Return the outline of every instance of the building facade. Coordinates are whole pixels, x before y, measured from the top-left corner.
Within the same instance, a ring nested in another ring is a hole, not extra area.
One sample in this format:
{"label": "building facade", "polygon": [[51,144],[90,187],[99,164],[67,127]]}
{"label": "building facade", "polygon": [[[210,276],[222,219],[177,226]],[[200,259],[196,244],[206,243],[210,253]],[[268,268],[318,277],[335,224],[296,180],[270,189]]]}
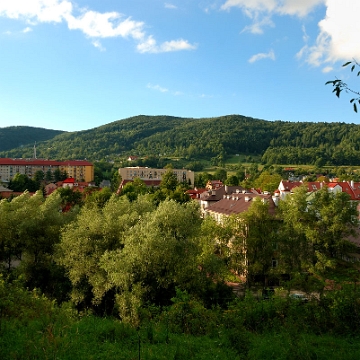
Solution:
{"label": "building facade", "polygon": [[[161,181],[162,177],[169,169],[159,169],[143,167],[126,167],[118,169],[122,180],[132,180],[135,178],[139,178],[142,180],[157,180]],[[179,183],[185,182],[191,186],[194,186],[194,172],[184,169],[171,169],[176,176]]]}
{"label": "building facade", "polygon": [[20,159],[0,158],[0,181],[8,182],[17,174],[23,174],[31,178],[32,178],[37,171],[42,171],[45,173],[50,170],[52,173],[57,169],[63,172],[65,171],[69,176],[79,181],[83,181],[90,182],[94,180],[94,168],[93,164],[85,160],[60,161],[39,159]]}

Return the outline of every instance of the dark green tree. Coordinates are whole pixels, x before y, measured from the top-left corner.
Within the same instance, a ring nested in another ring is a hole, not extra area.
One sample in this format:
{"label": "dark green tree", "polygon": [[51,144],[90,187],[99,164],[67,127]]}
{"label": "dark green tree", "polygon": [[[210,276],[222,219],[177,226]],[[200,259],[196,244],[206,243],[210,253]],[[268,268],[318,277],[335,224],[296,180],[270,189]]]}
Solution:
{"label": "dark green tree", "polygon": [[227,177],[227,171],[225,169],[219,168],[218,168],[213,175],[214,180],[220,180],[224,183],[226,181]]}
{"label": "dark green tree", "polygon": [[54,176],[51,170],[52,169],[48,169],[46,173],[45,174],[45,181],[49,183],[53,181],[54,180]]}
{"label": "dark green tree", "polygon": [[230,175],[230,177],[229,175],[225,181],[225,185],[232,186],[238,186],[239,184],[239,178],[235,175]]}

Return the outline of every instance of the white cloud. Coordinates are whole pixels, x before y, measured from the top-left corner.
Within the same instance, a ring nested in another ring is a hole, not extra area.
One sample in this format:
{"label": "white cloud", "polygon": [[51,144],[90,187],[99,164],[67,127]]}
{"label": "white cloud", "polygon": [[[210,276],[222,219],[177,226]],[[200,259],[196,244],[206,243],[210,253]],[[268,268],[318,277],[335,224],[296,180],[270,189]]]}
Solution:
{"label": "white cloud", "polygon": [[27,19],[39,22],[62,22],[64,18],[72,12],[73,8],[71,2],[67,0],[2,0],[0,3],[0,16],[1,16],[13,19]]}
{"label": "white cloud", "polygon": [[358,20],[358,15],[360,12],[360,2],[352,0],[342,0],[341,2],[337,0],[326,0],[327,9],[325,18],[319,22],[319,34],[314,45],[310,45],[306,44],[298,55],[300,57],[304,57],[309,64],[316,66],[326,63],[333,63],[337,61],[351,60],[352,58],[360,59],[360,43],[359,39],[360,27]]}
{"label": "white cloud", "polygon": [[264,32],[263,28],[269,26],[273,27],[274,25],[271,19],[273,15],[295,15],[299,17],[303,17],[310,13],[315,7],[325,2],[327,0],[252,0],[226,0],[224,4],[221,7],[222,10],[229,10],[234,7],[240,8],[246,16],[253,20],[252,25],[246,26],[242,31],[249,31],[255,34],[261,34]]}
{"label": "white cloud", "polygon": [[329,66],[327,66],[323,68],[322,71],[324,73],[328,73],[332,71],[333,71],[333,67]]}
{"label": "white cloud", "polygon": [[[196,45],[192,45],[186,40],[171,40],[158,45],[152,35],[147,35],[144,29],[146,25],[141,21],[136,21],[117,12],[108,12],[102,13],[86,9],[79,9],[74,7],[72,1],[68,0],[0,0],[0,17],[5,17],[13,19],[22,20],[34,26],[38,23],[45,22],[54,22],[56,23],[65,22],[70,30],[80,30],[88,37],[93,39],[92,44],[101,50],[104,49],[98,40],[102,38],[116,37],[131,38],[136,41],[138,51],[142,53],[148,52],[155,53],[195,49]],[[171,4],[165,4],[165,6],[174,8]]]}
{"label": "white cloud", "polygon": [[170,52],[184,50],[193,50],[197,48],[197,46],[192,44],[188,43],[188,41],[182,39],[178,40],[174,40],[165,42],[159,45],[158,46],[155,39],[151,35],[142,42],[138,44],[137,48],[140,53],[157,53]]}
{"label": "white cloud", "polygon": [[131,36],[135,39],[141,39],[146,35],[143,31],[144,23],[142,22],[134,21],[130,18],[123,19],[123,15],[116,12],[101,13],[93,11],[86,11],[80,17],[68,16],[67,20],[69,29],[73,30],[77,29],[80,30],[89,37],[103,38],[114,37],[127,37]]}
{"label": "white cloud", "polygon": [[262,29],[267,26],[269,27],[273,27],[275,26],[270,16],[259,17],[257,13],[254,20],[252,24],[245,27],[242,31],[243,32],[250,32],[254,34],[263,34],[264,30]]}
{"label": "white cloud", "polygon": [[95,48],[99,49],[101,51],[106,51],[106,49],[104,48],[99,40],[95,40],[91,43],[93,44]]}
{"label": "white cloud", "polygon": [[170,91],[166,88],[161,87],[160,85],[155,85],[149,84],[148,83],[147,88],[154,90],[159,91],[163,93]]}
{"label": "white cloud", "polygon": [[177,9],[177,6],[174,5],[170,3],[166,3],[164,4],[165,8],[170,9]]}
{"label": "white cloud", "polygon": [[32,28],[28,27],[27,27],[21,31],[24,33],[27,33],[33,31]]}
{"label": "white cloud", "polygon": [[259,53],[252,56],[248,61],[249,63],[253,63],[260,60],[268,58],[274,61],[275,59],[275,54],[273,50],[271,50],[267,53]]}
{"label": "white cloud", "polygon": [[197,45],[189,44],[189,42],[185,40],[181,39],[179,40],[177,40],[167,41],[162,44],[161,44],[159,48],[160,52],[168,52],[184,50],[193,50],[197,48]]}

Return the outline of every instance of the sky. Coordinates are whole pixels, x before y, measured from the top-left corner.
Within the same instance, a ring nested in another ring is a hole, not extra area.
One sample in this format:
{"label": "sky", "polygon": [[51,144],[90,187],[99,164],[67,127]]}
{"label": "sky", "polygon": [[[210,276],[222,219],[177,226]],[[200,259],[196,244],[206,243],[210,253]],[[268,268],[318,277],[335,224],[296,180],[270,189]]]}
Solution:
{"label": "sky", "polygon": [[165,115],[196,118],[213,117],[236,114],[272,121],[341,122],[359,124],[360,116],[353,111],[349,102],[351,94],[342,94],[339,100],[333,95],[331,85],[324,86],[327,80],[344,79],[352,89],[360,90],[360,79],[343,64],[354,59],[360,61],[360,21],[360,0],[112,0],[0,0],[0,127],[24,125],[69,131],[85,130],[137,115]]}

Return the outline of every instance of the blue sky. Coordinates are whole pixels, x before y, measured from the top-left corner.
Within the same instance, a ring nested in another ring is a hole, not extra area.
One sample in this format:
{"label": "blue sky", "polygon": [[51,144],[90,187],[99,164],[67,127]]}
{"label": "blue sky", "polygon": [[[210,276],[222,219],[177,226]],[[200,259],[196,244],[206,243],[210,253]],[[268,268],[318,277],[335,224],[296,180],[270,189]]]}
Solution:
{"label": "blue sky", "polygon": [[354,113],[349,103],[350,95],[344,94],[339,100],[333,95],[331,86],[324,86],[325,82],[337,78],[344,79],[356,89],[360,89],[360,81],[341,65],[347,60],[360,59],[359,32],[360,0],[97,0],[0,0],[0,127],[24,125],[71,131],[84,130],[136,115],[166,115],[198,118],[237,114],[268,120],[359,123],[360,116]]}

